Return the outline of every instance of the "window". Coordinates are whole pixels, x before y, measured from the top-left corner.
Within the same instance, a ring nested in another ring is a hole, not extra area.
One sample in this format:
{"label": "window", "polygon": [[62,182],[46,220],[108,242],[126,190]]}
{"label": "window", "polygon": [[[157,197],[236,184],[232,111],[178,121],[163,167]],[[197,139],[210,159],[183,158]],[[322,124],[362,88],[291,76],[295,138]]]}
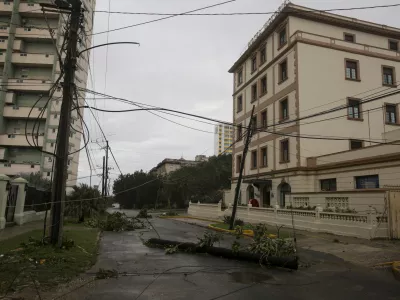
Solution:
{"label": "window", "polygon": [[335,191],[337,190],[336,183],[336,178],[332,178],[330,179],[326,179],[320,180],[321,191]]}
{"label": "window", "polygon": [[255,85],[252,85],[251,90],[251,102],[253,102],[257,100],[257,84],[253,84]]}
{"label": "window", "polygon": [[257,129],[257,116],[253,116],[252,119],[251,130],[252,130],[251,134],[254,135],[256,133]]}
{"label": "window", "polygon": [[48,177],[52,175],[51,174],[50,172],[47,172],[47,175]]}
{"label": "window", "polygon": [[238,86],[243,83],[243,68],[241,68],[237,73],[237,84]]}
{"label": "window", "polygon": [[287,43],[287,37],[286,26],[278,32],[279,40],[279,48],[283,46]]}
{"label": "window", "polygon": [[55,127],[54,129],[53,127],[52,132],[55,133],[56,131]]}
{"label": "window", "polygon": [[396,40],[389,40],[389,49],[394,51],[398,51],[398,41]]}
{"label": "window", "polygon": [[363,141],[357,140],[350,140],[350,150],[354,150],[358,149],[363,148]]}
{"label": "window", "polygon": [[251,152],[251,169],[256,169],[257,167],[257,150],[255,150]]}
{"label": "window", "polygon": [[54,143],[49,144],[52,146],[50,147],[54,147]]}
{"label": "window", "polygon": [[243,140],[242,139],[242,127],[240,124],[237,128],[237,141]]}
{"label": "window", "polygon": [[356,185],[356,189],[362,189],[379,188],[379,176],[377,175],[369,175],[367,176],[359,176],[355,177]]}
{"label": "window", "polygon": [[260,49],[260,65],[261,65],[266,62],[266,45],[265,45],[261,48]]}
{"label": "window", "polygon": [[285,99],[280,102],[280,121],[285,120],[289,118],[288,109],[288,99]]}
{"label": "window", "polygon": [[241,95],[240,94],[237,98],[237,112],[241,112],[243,108],[243,96]]}
{"label": "window", "polygon": [[385,105],[385,109],[386,123],[389,124],[396,124],[397,122],[397,106],[392,104],[387,104]]}
{"label": "window", "polygon": [[361,107],[360,100],[356,99],[348,99],[348,118],[351,119],[361,119]]}
{"label": "window", "polygon": [[353,34],[348,33],[344,33],[344,40],[348,42],[354,43],[355,41],[355,35]]}
{"label": "window", "polygon": [[260,154],[261,161],[261,167],[266,167],[268,162],[267,159],[267,147],[263,147],[265,148],[261,148],[261,153],[260,151],[261,155]]}
{"label": "window", "polygon": [[236,172],[239,173],[240,171],[240,166],[242,158],[241,154],[240,156],[239,154],[236,158]]}
{"label": "window", "polygon": [[57,114],[54,114],[54,119],[56,119],[57,118]]}
{"label": "window", "polygon": [[286,80],[287,78],[288,80],[287,67],[287,62],[286,60],[282,62],[279,65],[279,83],[280,83]]}
{"label": "window", "polygon": [[52,162],[52,157],[48,157],[48,162]]}
{"label": "window", "polygon": [[281,161],[279,162],[289,162],[289,140],[287,139],[280,141],[280,147]]}
{"label": "window", "polygon": [[389,67],[386,66],[382,67],[383,85],[387,85],[391,86],[395,84],[395,80],[394,76],[395,74],[394,69],[393,67]]}
{"label": "window", "polygon": [[262,113],[261,111],[261,124],[262,128],[267,128],[267,111],[263,111]]}
{"label": "window", "polygon": [[262,77],[260,81],[261,89],[261,93],[262,95],[266,93],[267,93],[267,77],[265,76],[263,77]]}
{"label": "window", "polygon": [[31,164],[31,168],[34,168],[36,166],[32,165]]}
{"label": "window", "polygon": [[257,69],[257,57],[256,55],[252,58],[251,63],[251,71],[252,73],[256,71]]}
{"label": "window", "polygon": [[347,60],[345,61],[346,69],[346,79],[353,80],[359,80],[358,67],[358,61],[351,60]]}

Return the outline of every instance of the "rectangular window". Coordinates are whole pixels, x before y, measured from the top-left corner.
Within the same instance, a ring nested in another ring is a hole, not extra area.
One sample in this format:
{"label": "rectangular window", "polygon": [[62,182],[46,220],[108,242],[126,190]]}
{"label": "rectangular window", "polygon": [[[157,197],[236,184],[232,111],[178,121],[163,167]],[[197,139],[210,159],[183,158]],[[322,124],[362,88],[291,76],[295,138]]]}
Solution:
{"label": "rectangular window", "polygon": [[243,140],[242,139],[242,127],[240,124],[237,128],[237,141]]}
{"label": "rectangular window", "polygon": [[257,150],[255,150],[251,152],[251,167],[252,169],[256,169],[257,167]]}
{"label": "rectangular window", "polygon": [[252,120],[251,129],[252,130],[251,134],[254,135],[256,133],[257,129],[257,116],[253,116]]}
{"label": "rectangular window", "polygon": [[265,76],[263,76],[260,81],[261,89],[261,93],[262,95],[266,93],[267,93],[267,77]]}
{"label": "rectangular window", "polygon": [[379,176],[377,175],[369,175],[367,176],[359,176],[355,177],[356,185],[356,189],[364,189],[379,188]]}
{"label": "rectangular window", "polygon": [[251,90],[251,99],[252,101],[250,102],[253,102],[257,100],[257,84],[253,84],[255,85],[252,85]]}
{"label": "rectangular window", "polygon": [[256,71],[257,69],[257,57],[256,54],[253,58],[252,56],[251,63],[251,71],[252,73]]}
{"label": "rectangular window", "polygon": [[267,157],[267,147],[265,147],[260,149],[261,151],[260,157],[261,159],[261,167],[267,167],[268,162]]}
{"label": "rectangular window", "polygon": [[237,98],[237,112],[241,112],[243,108],[243,96],[241,95],[240,94]]}
{"label": "rectangular window", "polygon": [[49,172],[47,172],[47,176],[50,176],[52,174]]}
{"label": "rectangular window", "polygon": [[286,60],[282,62],[279,65],[279,83],[284,81],[288,79],[287,66],[287,62]]}
{"label": "rectangular window", "polygon": [[261,65],[266,62],[266,45],[265,45],[261,48],[260,49],[260,65]]}
{"label": "rectangular window", "polygon": [[52,130],[52,133],[55,133],[56,131],[56,129],[54,127]]}
{"label": "rectangular window", "polygon": [[384,66],[386,67],[382,67],[383,85],[387,85],[392,86],[395,84],[395,72],[393,67],[388,67]]}
{"label": "rectangular window", "polygon": [[261,111],[261,124],[262,128],[267,128],[267,111],[263,111],[262,113]]}
{"label": "rectangular window", "polygon": [[320,180],[320,183],[321,191],[335,191],[337,190],[336,183],[336,178],[332,178],[330,179],[326,179]]}
{"label": "rectangular window", "polygon": [[354,150],[358,149],[363,148],[363,141],[357,140],[350,140],[350,150]]}
{"label": "rectangular window", "polygon": [[241,68],[237,73],[237,84],[238,86],[243,83],[243,68]]}
{"label": "rectangular window", "polygon": [[396,40],[389,40],[389,49],[394,51],[398,51],[398,41]]}
{"label": "rectangular window", "polygon": [[358,61],[350,60],[346,60],[345,63],[345,65],[346,79],[355,80],[359,80],[358,67]]}
{"label": "rectangular window", "polygon": [[287,35],[286,26],[278,32],[279,40],[279,48],[283,46],[287,43]]}
{"label": "rectangular window", "polygon": [[386,123],[389,124],[396,124],[397,122],[397,106],[392,104],[387,104],[385,105],[385,109]]}
{"label": "rectangular window", "polygon": [[279,162],[289,162],[289,141],[287,138],[286,140],[282,140],[280,143],[280,149],[281,161]]}
{"label": "rectangular window", "polygon": [[285,99],[280,102],[280,121],[285,120],[289,118],[288,107],[288,99]]}
{"label": "rectangular window", "polygon": [[239,154],[236,158],[236,172],[239,173],[240,171],[240,166],[242,158],[241,154],[240,156]]}
{"label": "rectangular window", "polygon": [[348,99],[348,118],[353,119],[361,119],[361,104],[360,100],[356,99]]}
{"label": "rectangular window", "polygon": [[348,33],[344,33],[344,40],[348,42],[355,43],[355,35],[353,34]]}

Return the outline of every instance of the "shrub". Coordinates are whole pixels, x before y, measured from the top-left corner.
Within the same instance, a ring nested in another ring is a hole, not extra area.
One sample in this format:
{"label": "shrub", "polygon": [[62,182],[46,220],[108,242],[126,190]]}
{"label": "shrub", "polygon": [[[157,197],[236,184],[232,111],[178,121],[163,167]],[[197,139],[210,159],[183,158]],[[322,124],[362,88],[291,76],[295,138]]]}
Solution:
{"label": "shrub", "polygon": [[178,216],[178,213],[174,211],[169,211],[165,213],[165,216]]}
{"label": "shrub", "polygon": [[148,212],[147,208],[142,208],[139,212],[137,216],[137,218],[152,218],[152,216],[148,214]]}
{"label": "shrub", "polygon": [[[234,226],[242,226],[244,225],[244,221],[240,219],[237,219],[236,217],[235,221]],[[223,222],[226,224],[230,224],[231,216],[224,216],[224,218]]]}
{"label": "shrub", "polygon": [[98,227],[105,231],[112,231],[116,232],[127,231],[132,231],[136,229],[140,229],[145,228],[145,227],[142,221],[141,221],[136,218],[128,218],[124,213],[116,212],[108,215],[106,220],[104,221],[98,221]]}
{"label": "shrub", "polygon": [[211,231],[206,231],[203,236],[203,237],[197,239],[199,240],[197,244],[198,246],[203,248],[206,247],[211,247],[215,244],[214,243],[221,241],[223,238],[222,234],[210,232]]}

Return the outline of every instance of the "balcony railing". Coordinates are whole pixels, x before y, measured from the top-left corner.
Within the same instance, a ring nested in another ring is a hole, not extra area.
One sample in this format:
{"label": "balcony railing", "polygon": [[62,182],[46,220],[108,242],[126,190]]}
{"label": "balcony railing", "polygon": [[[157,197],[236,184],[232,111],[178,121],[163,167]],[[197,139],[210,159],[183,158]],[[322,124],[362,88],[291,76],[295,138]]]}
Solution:
{"label": "balcony railing", "polygon": [[13,2],[11,1],[3,1],[1,2],[0,3],[0,10],[3,15],[6,14],[11,14],[13,9]]}
{"label": "balcony railing", "polygon": [[[16,28],[16,37],[18,38],[27,39],[42,40],[47,39],[51,39],[51,37],[50,32],[46,29],[39,29],[27,27],[18,27],[20,28]],[[53,28],[53,32],[54,40],[57,36],[57,30]]]}
{"label": "balcony railing", "polygon": [[35,119],[39,117],[39,119],[46,119],[47,117],[47,109],[44,110],[41,108],[34,107],[31,112],[31,107],[23,107],[9,106],[5,106],[4,108],[3,115],[4,117],[9,118],[23,119],[27,119],[29,114],[29,118]]}
{"label": "balcony railing", "polygon": [[26,79],[9,79],[7,88],[8,90],[29,91],[39,91],[48,92],[49,90],[52,86],[53,85],[51,80]]}
{"label": "balcony railing", "polygon": [[[13,53],[12,56],[12,63],[19,65],[30,66],[52,66],[54,62],[54,55],[52,54],[42,54],[22,53]],[[1,60],[1,55],[0,58]]]}
{"label": "balcony railing", "polygon": [[[5,146],[13,146],[28,147],[30,146],[26,139],[26,138],[25,134],[3,134],[5,135],[0,135],[0,145]],[[28,139],[31,145],[35,145],[38,144],[39,148],[43,146],[43,136],[34,137],[35,141],[35,144],[33,142],[32,136],[28,134]]]}
{"label": "balcony railing", "polygon": [[[19,12],[22,17],[42,17],[43,15],[41,7],[39,3],[28,3],[24,2],[19,4]],[[60,13],[56,12],[46,11],[46,17],[49,18],[57,18],[59,14]],[[44,1],[40,1],[41,3],[46,2]]]}
{"label": "balcony railing", "polygon": [[36,173],[40,171],[40,165],[36,164],[30,165],[32,164],[12,163],[1,163],[0,166],[0,174],[13,175],[17,175],[23,173]]}

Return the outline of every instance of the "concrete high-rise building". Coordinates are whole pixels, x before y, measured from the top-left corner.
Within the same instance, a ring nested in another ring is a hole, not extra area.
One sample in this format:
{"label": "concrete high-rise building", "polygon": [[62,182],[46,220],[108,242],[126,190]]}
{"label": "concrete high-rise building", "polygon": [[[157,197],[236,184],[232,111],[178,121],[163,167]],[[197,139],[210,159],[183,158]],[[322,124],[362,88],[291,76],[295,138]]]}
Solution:
{"label": "concrete high-rise building", "polygon": [[215,126],[214,145],[214,155],[219,155],[222,153],[232,154],[232,148],[233,132],[233,128],[232,126],[219,124]]}
{"label": "concrete high-rise building", "polygon": [[[62,99],[62,87],[63,77],[58,85],[53,86],[60,76],[61,70],[58,55],[63,44],[67,21],[69,16],[55,11],[43,14],[39,1],[25,1],[16,0],[0,2],[0,64],[3,69],[1,74],[0,107],[0,173],[13,176],[23,173],[34,173],[41,172],[43,177],[50,179],[52,175],[53,157],[38,150],[43,150],[53,153],[55,149]],[[82,131],[81,118],[75,109],[72,113],[72,127],[69,141],[68,182],[68,186],[75,184],[78,170],[79,152],[72,153],[80,149]],[[78,52],[91,46],[91,34],[93,27],[93,12],[96,0],[82,0],[82,7],[84,11],[84,19],[79,35]],[[84,52],[77,61],[75,85],[85,89],[88,75],[89,52]],[[56,91],[50,99],[50,91],[54,87]],[[40,3],[54,3],[49,0],[41,0]],[[78,90],[79,95],[83,98],[85,93]],[[65,59],[65,52],[61,52],[61,58]],[[83,99],[79,100],[79,105],[83,105]],[[35,143],[38,147],[31,147]],[[83,109],[79,113],[83,115]]]}

